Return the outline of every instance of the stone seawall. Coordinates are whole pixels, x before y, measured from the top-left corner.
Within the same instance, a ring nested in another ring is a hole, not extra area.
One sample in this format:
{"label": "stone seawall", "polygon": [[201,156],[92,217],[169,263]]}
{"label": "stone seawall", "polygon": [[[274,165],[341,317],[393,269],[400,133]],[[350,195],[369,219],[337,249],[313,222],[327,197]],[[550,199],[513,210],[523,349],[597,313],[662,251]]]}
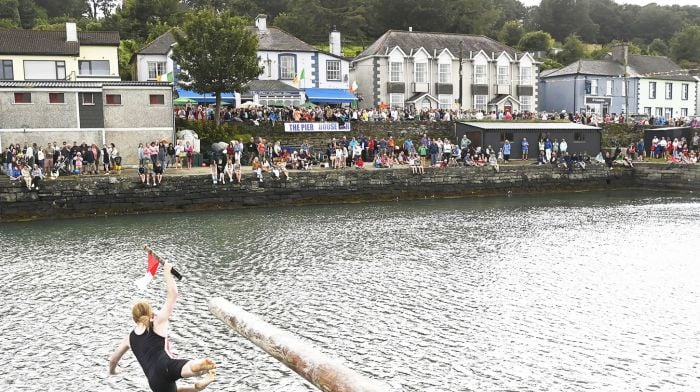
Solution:
{"label": "stone seawall", "polygon": [[635,165],[634,174],[635,185],[640,188],[659,190],[679,190],[700,191],[700,165],[671,166],[663,165],[642,165]]}
{"label": "stone seawall", "polygon": [[559,168],[530,165],[502,166],[499,174],[488,168],[428,168],[424,175],[413,175],[409,168],[360,170],[354,169],[339,170],[317,169],[307,172],[292,172],[292,180],[273,180],[268,176],[263,183],[258,183],[249,172],[245,174],[243,184],[212,185],[209,175],[166,176],[160,187],[146,187],[134,176],[69,177],[45,181],[40,192],[31,192],[18,182],[11,183],[5,176],[0,181],[0,222],[157,212],[268,207],[292,205],[338,203],[449,197],[598,190],[634,186],[633,170],[616,168],[612,171],[600,166],[591,166],[585,171],[578,170],[570,174]]}

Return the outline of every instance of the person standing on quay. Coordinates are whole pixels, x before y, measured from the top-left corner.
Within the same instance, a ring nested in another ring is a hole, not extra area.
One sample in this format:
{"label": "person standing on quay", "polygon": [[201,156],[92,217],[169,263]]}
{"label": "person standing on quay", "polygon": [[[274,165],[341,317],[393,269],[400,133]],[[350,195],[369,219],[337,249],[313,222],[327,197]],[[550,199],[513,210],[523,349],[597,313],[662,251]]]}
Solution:
{"label": "person standing on quay", "polygon": [[529,144],[529,143],[526,137],[524,137],[521,143],[522,159],[523,160],[528,160]]}
{"label": "person standing on quay", "polygon": [[503,145],[503,154],[504,162],[508,163],[510,158],[511,152],[511,145],[508,139],[505,139]]}

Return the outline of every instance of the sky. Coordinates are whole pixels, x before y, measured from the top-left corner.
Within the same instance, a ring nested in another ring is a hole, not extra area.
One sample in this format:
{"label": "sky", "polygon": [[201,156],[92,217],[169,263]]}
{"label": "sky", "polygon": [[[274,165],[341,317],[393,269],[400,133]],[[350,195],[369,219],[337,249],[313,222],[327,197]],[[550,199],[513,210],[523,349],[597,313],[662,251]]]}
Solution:
{"label": "sky", "polygon": [[[668,5],[672,5],[676,4],[681,6],[690,5],[699,5],[698,0],[657,0],[653,1],[647,0],[615,0],[616,3],[621,4],[633,4],[642,6],[653,2],[659,5],[663,6]],[[519,0],[526,6],[530,6],[539,5],[540,0]]]}

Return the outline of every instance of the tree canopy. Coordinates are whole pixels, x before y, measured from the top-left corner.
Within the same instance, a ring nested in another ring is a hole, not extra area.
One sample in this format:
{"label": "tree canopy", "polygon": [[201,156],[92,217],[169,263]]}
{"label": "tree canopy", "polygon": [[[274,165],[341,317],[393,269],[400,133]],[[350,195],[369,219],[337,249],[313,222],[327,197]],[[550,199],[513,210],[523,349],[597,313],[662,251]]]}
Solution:
{"label": "tree canopy", "polygon": [[[263,70],[259,67],[257,55],[258,41],[257,37],[247,26],[247,22],[242,18],[233,16],[230,12],[207,8],[186,15],[181,28],[173,31],[177,44],[173,49],[173,59],[181,68],[180,80],[190,83],[188,88],[199,93],[214,93],[216,97],[216,114],[221,104],[221,95],[225,92],[245,92],[247,83],[261,74]],[[218,125],[219,117],[215,116]]]}

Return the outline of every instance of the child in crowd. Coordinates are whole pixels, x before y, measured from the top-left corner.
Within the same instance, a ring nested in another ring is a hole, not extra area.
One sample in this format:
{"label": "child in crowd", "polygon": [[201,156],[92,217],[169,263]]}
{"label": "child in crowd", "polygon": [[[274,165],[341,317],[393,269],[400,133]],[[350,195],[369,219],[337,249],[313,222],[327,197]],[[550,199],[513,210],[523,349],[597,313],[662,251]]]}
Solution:
{"label": "child in crowd", "polygon": [[262,165],[258,157],[255,157],[253,160],[252,165],[251,163],[253,173],[257,175],[256,176],[259,182],[262,183],[263,181],[262,169]]}
{"label": "child in crowd", "polygon": [[233,168],[234,174],[236,178],[236,182],[239,184],[241,183],[242,177],[241,166],[240,161],[236,161],[233,165]]}
{"label": "child in crowd", "polygon": [[74,173],[79,175],[80,174],[82,173],[83,163],[83,158],[80,152],[79,151],[74,159],[75,170]]}
{"label": "child in crowd", "polygon": [[218,180],[217,163],[216,159],[212,157],[210,161],[210,171],[212,182],[213,184],[217,184]]}
{"label": "child in crowd", "polygon": [[234,172],[234,168],[233,159],[231,155],[227,160],[226,166],[225,166],[224,170],[224,174],[228,176],[230,184],[231,183],[233,183]]}

